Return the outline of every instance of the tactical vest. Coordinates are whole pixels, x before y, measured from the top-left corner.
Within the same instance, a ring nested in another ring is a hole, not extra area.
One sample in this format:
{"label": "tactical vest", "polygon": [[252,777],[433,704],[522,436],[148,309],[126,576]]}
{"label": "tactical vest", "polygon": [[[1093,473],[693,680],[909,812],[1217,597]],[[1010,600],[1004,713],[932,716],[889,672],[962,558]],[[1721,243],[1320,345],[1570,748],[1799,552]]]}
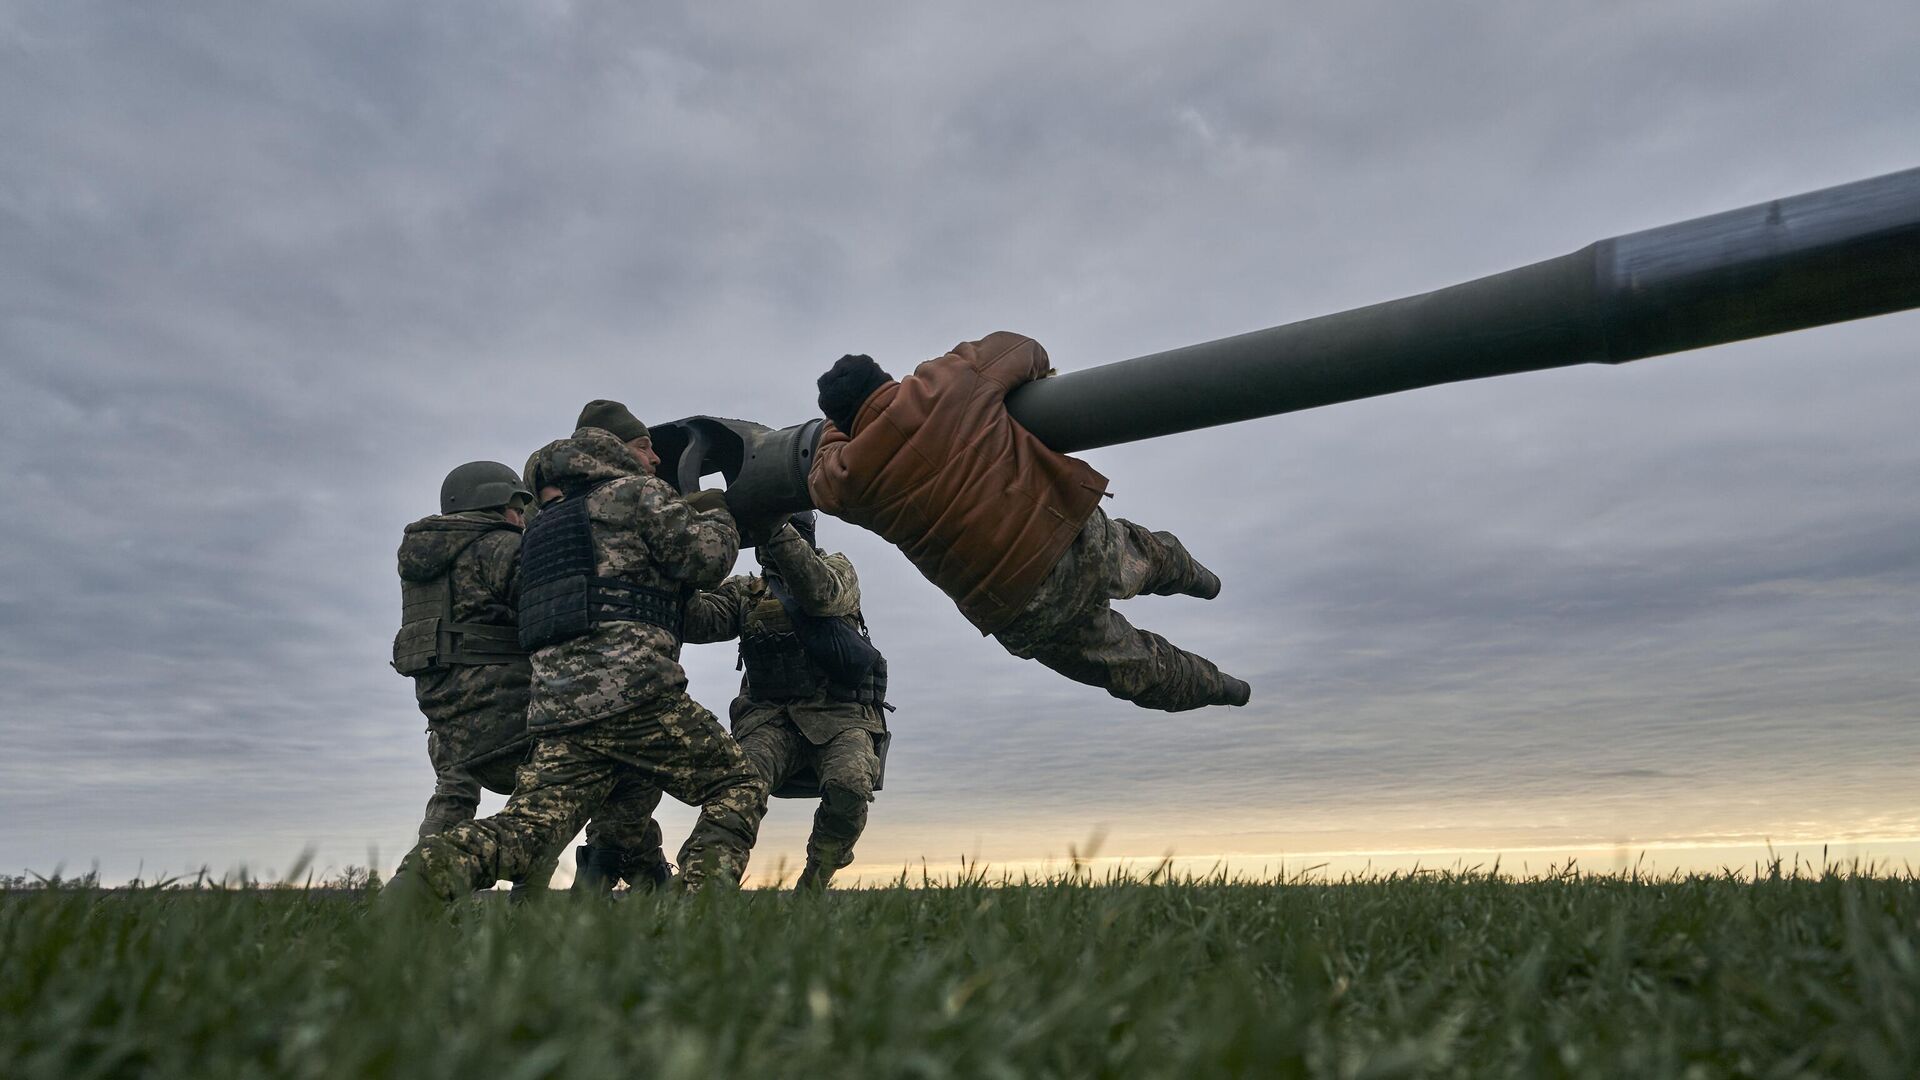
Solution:
{"label": "tactical vest", "polygon": [[610,622],[642,622],[663,628],[679,640],[683,610],[681,594],[598,575],[598,550],[587,505],[593,489],[585,489],[544,506],[526,530],[522,541],[520,566],[521,600],[518,615],[518,643],[529,651],[583,636],[597,625]]}
{"label": "tactical vest", "polygon": [[[756,604],[746,615],[740,638],[740,665],[745,669],[750,697],[757,701],[781,702],[808,699],[824,695],[833,700],[883,707],[887,688],[887,668],[884,656],[878,658],[866,675],[855,686],[839,683],[809,655],[784,604],[770,595]],[[870,641],[864,622],[857,614],[839,619]]]}
{"label": "tactical vest", "polygon": [[[412,676],[441,673],[454,666],[474,666],[510,663],[525,656],[527,651],[519,645],[515,626],[455,621],[453,609],[452,569],[458,553],[446,572],[427,581],[402,580],[402,626],[394,639],[392,665],[401,675]],[[493,530],[477,534],[467,547]],[[499,528],[512,528],[503,522]]]}

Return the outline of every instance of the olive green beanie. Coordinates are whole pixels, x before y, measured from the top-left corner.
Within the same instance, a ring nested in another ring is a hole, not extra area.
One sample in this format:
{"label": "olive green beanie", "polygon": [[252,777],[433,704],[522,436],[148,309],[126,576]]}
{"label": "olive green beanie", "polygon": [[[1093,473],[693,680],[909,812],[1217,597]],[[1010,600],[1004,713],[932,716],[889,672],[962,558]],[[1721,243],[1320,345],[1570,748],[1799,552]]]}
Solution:
{"label": "olive green beanie", "polygon": [[575,428],[596,428],[608,431],[624,442],[649,436],[648,428],[632,414],[624,404],[614,401],[601,399],[590,402],[582,409]]}

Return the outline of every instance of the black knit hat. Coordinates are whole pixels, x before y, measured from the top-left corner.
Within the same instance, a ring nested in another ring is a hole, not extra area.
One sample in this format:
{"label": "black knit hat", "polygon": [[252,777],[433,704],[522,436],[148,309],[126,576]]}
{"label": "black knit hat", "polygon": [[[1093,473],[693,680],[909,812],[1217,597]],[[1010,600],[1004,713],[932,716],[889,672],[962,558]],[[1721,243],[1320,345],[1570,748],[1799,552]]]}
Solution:
{"label": "black knit hat", "polygon": [[849,354],[842,357],[817,381],[819,392],[818,404],[824,416],[843,432],[850,434],[854,418],[869,396],[892,378],[870,356]]}
{"label": "black knit hat", "polygon": [[600,399],[588,403],[580,414],[575,428],[596,428],[610,432],[624,442],[650,436],[646,425],[637,419],[624,404],[615,401]]}

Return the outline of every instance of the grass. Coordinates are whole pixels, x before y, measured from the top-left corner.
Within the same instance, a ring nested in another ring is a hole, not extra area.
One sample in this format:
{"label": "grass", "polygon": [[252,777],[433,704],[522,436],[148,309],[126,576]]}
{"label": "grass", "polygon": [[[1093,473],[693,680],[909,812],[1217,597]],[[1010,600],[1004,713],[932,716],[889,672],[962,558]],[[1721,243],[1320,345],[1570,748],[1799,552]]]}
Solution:
{"label": "grass", "polygon": [[1523,883],[1475,874],[1427,874],[1329,883],[1064,877],[1029,883],[962,882],[841,892],[818,899],[766,892],[532,906],[477,901],[421,922],[370,917],[365,894],[259,889],[40,890],[0,894],[0,1075],[10,1080],[122,1076],[499,1078],[649,1076],[1155,1077],[1260,1076],[1916,1077],[1920,1063],[1920,880],[1847,874],[1639,879],[1572,874]]}

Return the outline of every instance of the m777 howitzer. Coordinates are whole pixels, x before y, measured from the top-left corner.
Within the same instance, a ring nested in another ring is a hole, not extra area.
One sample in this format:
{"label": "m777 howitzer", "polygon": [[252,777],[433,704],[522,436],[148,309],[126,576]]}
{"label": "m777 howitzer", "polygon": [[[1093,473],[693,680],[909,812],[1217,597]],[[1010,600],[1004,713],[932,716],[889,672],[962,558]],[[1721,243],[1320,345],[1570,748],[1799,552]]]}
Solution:
{"label": "m777 howitzer", "polygon": [[[1006,401],[1011,415],[1047,446],[1070,452],[1453,382],[1587,363],[1612,364],[1920,307],[1920,167],[1597,242],[1575,252],[1436,291],[1069,373],[1021,386]],[[812,507],[806,480],[823,421],[775,429],[744,421],[697,415],[651,429],[668,479],[685,492],[698,489],[702,476],[722,473],[733,515],[748,527]]]}

